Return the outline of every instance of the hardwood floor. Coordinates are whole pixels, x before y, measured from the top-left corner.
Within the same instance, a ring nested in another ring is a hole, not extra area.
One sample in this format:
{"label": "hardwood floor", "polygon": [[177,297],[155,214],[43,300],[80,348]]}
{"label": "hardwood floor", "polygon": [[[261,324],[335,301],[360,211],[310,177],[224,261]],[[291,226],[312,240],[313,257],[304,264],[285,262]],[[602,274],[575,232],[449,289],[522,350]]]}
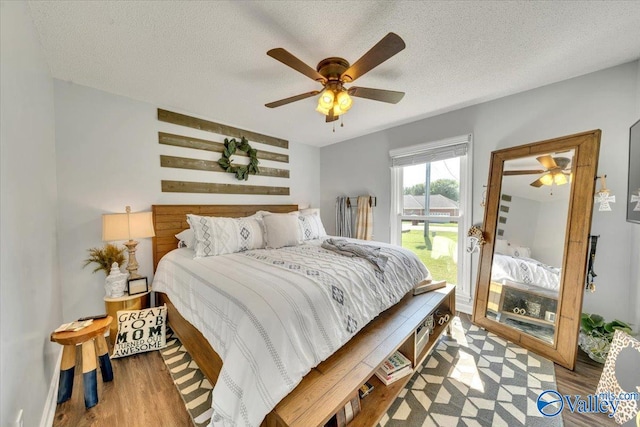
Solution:
{"label": "hardwood floor", "polygon": [[114,378],[112,382],[103,383],[99,371],[97,376],[99,403],[88,411],[84,405],[81,364],[76,364],[75,375],[72,398],[68,401],[57,406],[53,427],[84,427],[89,426],[98,427],[107,426],[111,427],[182,426],[191,426],[192,422],[185,408],[184,404],[158,351],[155,351],[112,360]]}
{"label": "hardwood floor", "polygon": [[[71,427],[100,426],[121,427],[170,426],[174,427],[191,426],[191,421],[183,402],[159,353],[156,351],[112,360],[114,379],[111,383],[103,383],[98,372],[98,386],[99,404],[87,411],[84,406],[81,368],[76,370],[73,395],[71,399],[57,407],[53,425],[57,427]],[[584,396],[594,393],[603,367],[589,358],[580,350],[575,372],[556,365],[555,369],[558,391],[562,394],[579,395]],[[604,414],[572,414],[566,407],[562,413],[565,427],[616,426],[615,422]]]}
{"label": "hardwood floor", "polygon": [[[571,371],[558,365],[555,365],[556,380],[558,391],[564,395],[580,395],[584,397],[589,394],[594,394],[603,368],[603,365],[596,362],[591,359],[581,350],[579,350],[575,370]],[[566,427],[611,426],[617,426],[613,419],[604,414],[586,414],[572,413],[565,407],[562,413],[564,423]]]}

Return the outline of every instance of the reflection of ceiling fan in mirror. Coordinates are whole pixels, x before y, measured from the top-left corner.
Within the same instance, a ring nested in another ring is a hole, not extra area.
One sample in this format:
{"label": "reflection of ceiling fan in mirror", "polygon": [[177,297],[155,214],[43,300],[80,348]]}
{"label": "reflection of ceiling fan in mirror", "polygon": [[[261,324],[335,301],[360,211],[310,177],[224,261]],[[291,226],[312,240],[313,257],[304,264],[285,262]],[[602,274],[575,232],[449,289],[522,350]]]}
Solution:
{"label": "reflection of ceiling fan in mirror", "polygon": [[566,157],[553,157],[549,155],[546,155],[535,158],[545,169],[543,170],[522,170],[504,171],[504,175],[516,175],[539,174],[544,174],[538,179],[530,184],[531,186],[538,187],[545,185],[549,186],[553,184],[559,185],[563,185],[571,181],[571,172],[569,167],[571,160]]}
{"label": "reflection of ceiling fan in mirror", "polygon": [[394,104],[398,103],[404,96],[403,92],[352,86],[348,88],[344,87],[346,83],[351,83],[361,76],[390,58],[405,48],[405,43],[396,33],[388,33],[383,39],[374,46],[352,65],[343,58],[335,57],[326,58],[319,62],[315,70],[281,47],[269,50],[266,54],[323,85],[322,91],[316,90],[265,104],[268,108],[274,108],[314,96],[321,93],[316,110],[326,116],[326,122],[332,122],[351,108],[352,101],[351,96],[369,99]]}

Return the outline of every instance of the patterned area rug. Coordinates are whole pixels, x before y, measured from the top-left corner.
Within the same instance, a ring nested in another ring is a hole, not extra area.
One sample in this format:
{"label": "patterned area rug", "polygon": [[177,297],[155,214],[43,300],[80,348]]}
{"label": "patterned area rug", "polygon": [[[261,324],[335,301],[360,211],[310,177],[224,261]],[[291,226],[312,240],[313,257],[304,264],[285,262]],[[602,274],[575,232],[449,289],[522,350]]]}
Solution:
{"label": "patterned area rug", "polygon": [[[545,418],[537,411],[536,401],[540,392],[549,389],[557,390],[553,363],[546,359],[521,348],[456,317],[453,321],[453,337],[444,336],[431,356],[424,362],[421,370],[416,372],[380,422],[380,427],[450,427],[459,426],[469,427],[484,426],[501,427],[526,426],[531,427],[542,426],[549,427],[562,426],[561,417]],[[195,426],[207,427],[211,416],[211,385],[179,340],[168,327],[167,332],[167,346],[161,353]]]}
{"label": "patterned area rug", "polygon": [[180,341],[173,333],[171,329],[167,327],[167,345],[164,349],[160,350],[161,355],[179,392],[185,403],[185,406],[193,422],[194,426],[199,427],[204,427],[208,425],[210,420],[212,411],[211,406],[211,394],[212,386]]}
{"label": "patterned area rug", "polygon": [[444,336],[431,356],[424,362],[421,370],[416,372],[382,419],[379,427],[478,426],[508,427],[519,426],[562,426],[562,417],[544,418],[537,409],[537,397],[543,391],[549,389],[557,390],[553,362],[498,337],[456,317],[453,321],[453,337]]}

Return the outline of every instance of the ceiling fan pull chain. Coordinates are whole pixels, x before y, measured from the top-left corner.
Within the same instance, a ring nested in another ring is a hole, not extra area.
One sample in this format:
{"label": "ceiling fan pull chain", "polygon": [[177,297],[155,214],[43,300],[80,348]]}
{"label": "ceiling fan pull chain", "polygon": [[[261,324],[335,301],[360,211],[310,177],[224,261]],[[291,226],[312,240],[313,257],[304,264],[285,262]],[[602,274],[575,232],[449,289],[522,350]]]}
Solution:
{"label": "ceiling fan pull chain", "polygon": [[340,117],[341,123],[340,127],[344,127],[343,118],[342,114]]}
{"label": "ceiling fan pull chain", "polygon": [[333,123],[333,133],[335,133],[335,120]]}

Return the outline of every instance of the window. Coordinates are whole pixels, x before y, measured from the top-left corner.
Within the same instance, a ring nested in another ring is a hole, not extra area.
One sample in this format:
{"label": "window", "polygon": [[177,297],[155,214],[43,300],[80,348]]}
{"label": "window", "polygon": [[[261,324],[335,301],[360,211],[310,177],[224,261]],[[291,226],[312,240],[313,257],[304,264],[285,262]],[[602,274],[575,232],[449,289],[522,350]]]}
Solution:
{"label": "window", "polygon": [[392,169],[392,200],[391,237],[393,242],[414,252],[425,264],[435,279],[445,279],[450,283],[458,285],[457,294],[470,299],[470,271],[465,250],[466,232],[471,225],[469,184],[470,168],[469,154],[471,135],[464,136],[391,151]]}

